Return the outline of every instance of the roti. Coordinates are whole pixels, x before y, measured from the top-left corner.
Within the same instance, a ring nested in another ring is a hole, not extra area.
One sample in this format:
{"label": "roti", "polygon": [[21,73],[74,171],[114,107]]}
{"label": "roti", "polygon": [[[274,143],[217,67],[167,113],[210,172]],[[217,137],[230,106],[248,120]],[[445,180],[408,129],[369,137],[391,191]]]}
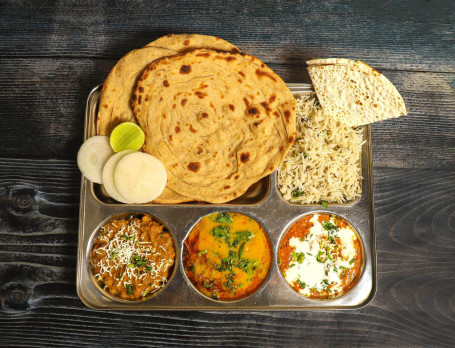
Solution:
{"label": "roti", "polygon": [[332,117],[345,124],[352,127],[359,126],[407,114],[405,104],[400,94],[390,81],[383,75],[363,62],[346,59],[315,59],[307,62],[309,74],[321,105]]}
{"label": "roti", "polygon": [[195,49],[184,54],[161,58],[151,63],[139,78],[134,92],[132,105],[137,122],[145,132],[146,140],[142,150],[159,158],[165,165],[168,176],[168,187],[182,195],[207,202],[220,203],[234,199],[244,193],[248,187],[276,169],[287,153],[295,138],[295,100],[291,92],[281,78],[257,58],[246,54],[208,49]]}
{"label": "roti", "polygon": [[235,52],[240,52],[240,50],[234,45],[229,42],[222,39],[218,37],[206,35],[194,34],[168,34],[146,45],[146,47],[162,47],[167,49],[171,49],[180,53],[197,48],[208,48],[224,50]]}
{"label": "roti", "polygon": [[[120,59],[120,60],[111,71],[104,84],[102,90],[96,124],[97,134],[109,136],[112,130],[119,124],[125,122],[136,122],[131,107],[131,99],[134,86],[139,75],[150,62],[163,57],[173,55],[187,51],[196,47],[209,47],[217,49],[234,51],[239,52],[238,48],[232,44],[217,37],[205,35],[191,34],[170,34],[149,43],[146,47],[132,51]],[[154,201],[160,203],[178,203],[193,200],[182,196],[171,190],[166,188],[162,194]]]}
{"label": "roti", "polygon": [[171,34],[160,38],[150,43],[144,48],[134,50],[122,57],[112,70],[104,83],[101,94],[99,110],[96,123],[97,135],[104,135],[109,136],[112,130],[119,124],[125,122],[136,122],[131,107],[131,98],[134,86],[139,75],[150,62],[163,57],[173,55],[187,51],[196,47],[207,47],[224,50],[231,50],[239,52],[238,48],[232,44],[217,37],[204,35],[192,34]]}

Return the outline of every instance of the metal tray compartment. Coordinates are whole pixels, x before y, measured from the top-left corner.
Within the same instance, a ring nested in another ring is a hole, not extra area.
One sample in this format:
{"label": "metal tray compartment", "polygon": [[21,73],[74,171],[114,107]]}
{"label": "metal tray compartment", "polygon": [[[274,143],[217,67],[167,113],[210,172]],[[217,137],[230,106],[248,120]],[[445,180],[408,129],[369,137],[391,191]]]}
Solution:
{"label": "metal tray compartment", "polygon": [[[128,205],[115,203],[102,190],[101,185],[94,185],[82,176],[79,228],[77,275],[77,292],[82,301],[90,308],[108,310],[265,310],[290,310],[351,309],[363,307],[371,301],[374,296],[376,288],[376,253],[375,248],[373,184],[370,129],[368,125],[364,129],[364,143],[361,156],[362,182],[362,194],[358,200],[342,205],[329,205],[326,210],[319,205],[296,205],[285,202],[277,189],[276,171],[255,185],[244,195],[231,202],[223,204],[187,203],[172,205],[149,204],[143,205]],[[182,245],[187,234],[200,218],[208,214],[220,211],[232,211],[242,213],[251,217],[264,227],[270,238],[273,248],[273,260],[269,278],[257,292],[243,300],[232,302],[216,302],[205,298],[194,290],[187,280],[181,263]],[[89,245],[92,235],[106,218],[115,214],[140,211],[150,214],[164,222],[173,233],[177,243],[176,272],[164,290],[148,300],[127,303],[115,301],[102,294],[92,280],[88,263]],[[277,262],[278,244],[284,232],[303,215],[312,212],[327,212],[337,214],[346,219],[357,231],[362,239],[364,250],[364,265],[363,272],[357,284],[346,295],[330,300],[314,300],[305,298],[297,293],[288,286],[281,275]],[[84,140],[95,134],[95,121],[101,90],[101,85],[92,90],[87,101]],[[308,84],[288,84],[295,96],[312,93],[312,86]]]}

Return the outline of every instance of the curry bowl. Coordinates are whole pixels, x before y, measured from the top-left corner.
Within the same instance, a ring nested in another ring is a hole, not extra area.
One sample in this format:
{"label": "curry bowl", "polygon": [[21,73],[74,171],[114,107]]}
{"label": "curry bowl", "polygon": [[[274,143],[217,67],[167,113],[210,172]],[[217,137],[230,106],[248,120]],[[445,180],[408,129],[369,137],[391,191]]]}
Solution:
{"label": "curry bowl", "polygon": [[163,221],[152,215],[142,212],[125,212],[110,216],[98,225],[89,241],[89,246],[87,250],[87,263],[91,278],[97,289],[105,296],[115,301],[128,302],[144,301],[156,296],[165,289],[172,279],[176,270],[177,254],[175,238]]}
{"label": "curry bowl", "polygon": [[327,300],[336,299],[346,294],[355,287],[362,274],[365,263],[365,256],[363,243],[359,234],[352,224],[339,215],[327,212],[316,212],[304,214],[295,219],[284,231],[278,244],[277,259],[279,272],[284,282],[294,290],[300,296],[313,300]]}
{"label": "curry bowl", "polygon": [[272,266],[273,251],[269,237],[264,228],[254,219],[241,213],[227,211],[229,212],[215,212],[201,217],[192,227],[183,241],[182,250],[182,268],[188,282],[200,295],[212,300],[222,302],[230,302],[243,300],[257,292],[266,282],[270,274]]}

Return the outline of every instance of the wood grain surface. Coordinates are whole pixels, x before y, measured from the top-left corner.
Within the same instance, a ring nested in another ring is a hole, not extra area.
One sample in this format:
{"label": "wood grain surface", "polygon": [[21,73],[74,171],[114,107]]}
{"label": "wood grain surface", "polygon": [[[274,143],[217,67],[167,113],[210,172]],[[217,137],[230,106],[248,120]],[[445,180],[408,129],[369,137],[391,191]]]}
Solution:
{"label": "wood grain surface", "polygon": [[[66,346],[239,346],[246,347],[291,346],[455,347],[455,3],[449,0],[353,1],[152,1],[28,1],[0,1],[0,346]],[[86,97],[92,88],[102,82],[118,59],[132,49],[142,46],[164,34],[191,32],[217,35],[234,43],[244,51],[258,56],[288,82],[309,82],[304,61],[314,57],[348,57],[362,60],[384,73],[401,92],[409,110],[408,116],[375,124],[372,128],[378,277],[376,297],[368,306],[359,310],[299,312],[145,312],[94,311],[84,306],[77,296],[75,288],[80,175],[74,158],[82,141]]]}

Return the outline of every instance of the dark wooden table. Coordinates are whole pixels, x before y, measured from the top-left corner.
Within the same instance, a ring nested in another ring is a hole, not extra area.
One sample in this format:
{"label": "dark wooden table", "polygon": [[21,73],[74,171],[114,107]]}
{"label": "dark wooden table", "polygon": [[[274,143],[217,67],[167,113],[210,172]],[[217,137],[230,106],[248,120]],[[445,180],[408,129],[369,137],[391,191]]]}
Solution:
{"label": "dark wooden table", "polygon": [[[49,1],[31,2],[2,0],[0,7],[0,346],[131,346],[135,345],[174,346],[391,346],[455,346],[455,9],[453,0],[339,1],[232,1],[88,1]],[[82,141],[85,101],[90,89],[102,82],[120,56],[167,33],[204,33],[222,37],[263,60],[288,82],[309,82],[304,61],[314,57],[348,57],[362,60],[384,73],[401,92],[408,107],[409,116],[379,123],[372,126],[378,275],[377,293],[371,304],[361,310],[301,312],[105,312],[87,309],[77,297],[75,282],[80,177],[75,158]]]}

